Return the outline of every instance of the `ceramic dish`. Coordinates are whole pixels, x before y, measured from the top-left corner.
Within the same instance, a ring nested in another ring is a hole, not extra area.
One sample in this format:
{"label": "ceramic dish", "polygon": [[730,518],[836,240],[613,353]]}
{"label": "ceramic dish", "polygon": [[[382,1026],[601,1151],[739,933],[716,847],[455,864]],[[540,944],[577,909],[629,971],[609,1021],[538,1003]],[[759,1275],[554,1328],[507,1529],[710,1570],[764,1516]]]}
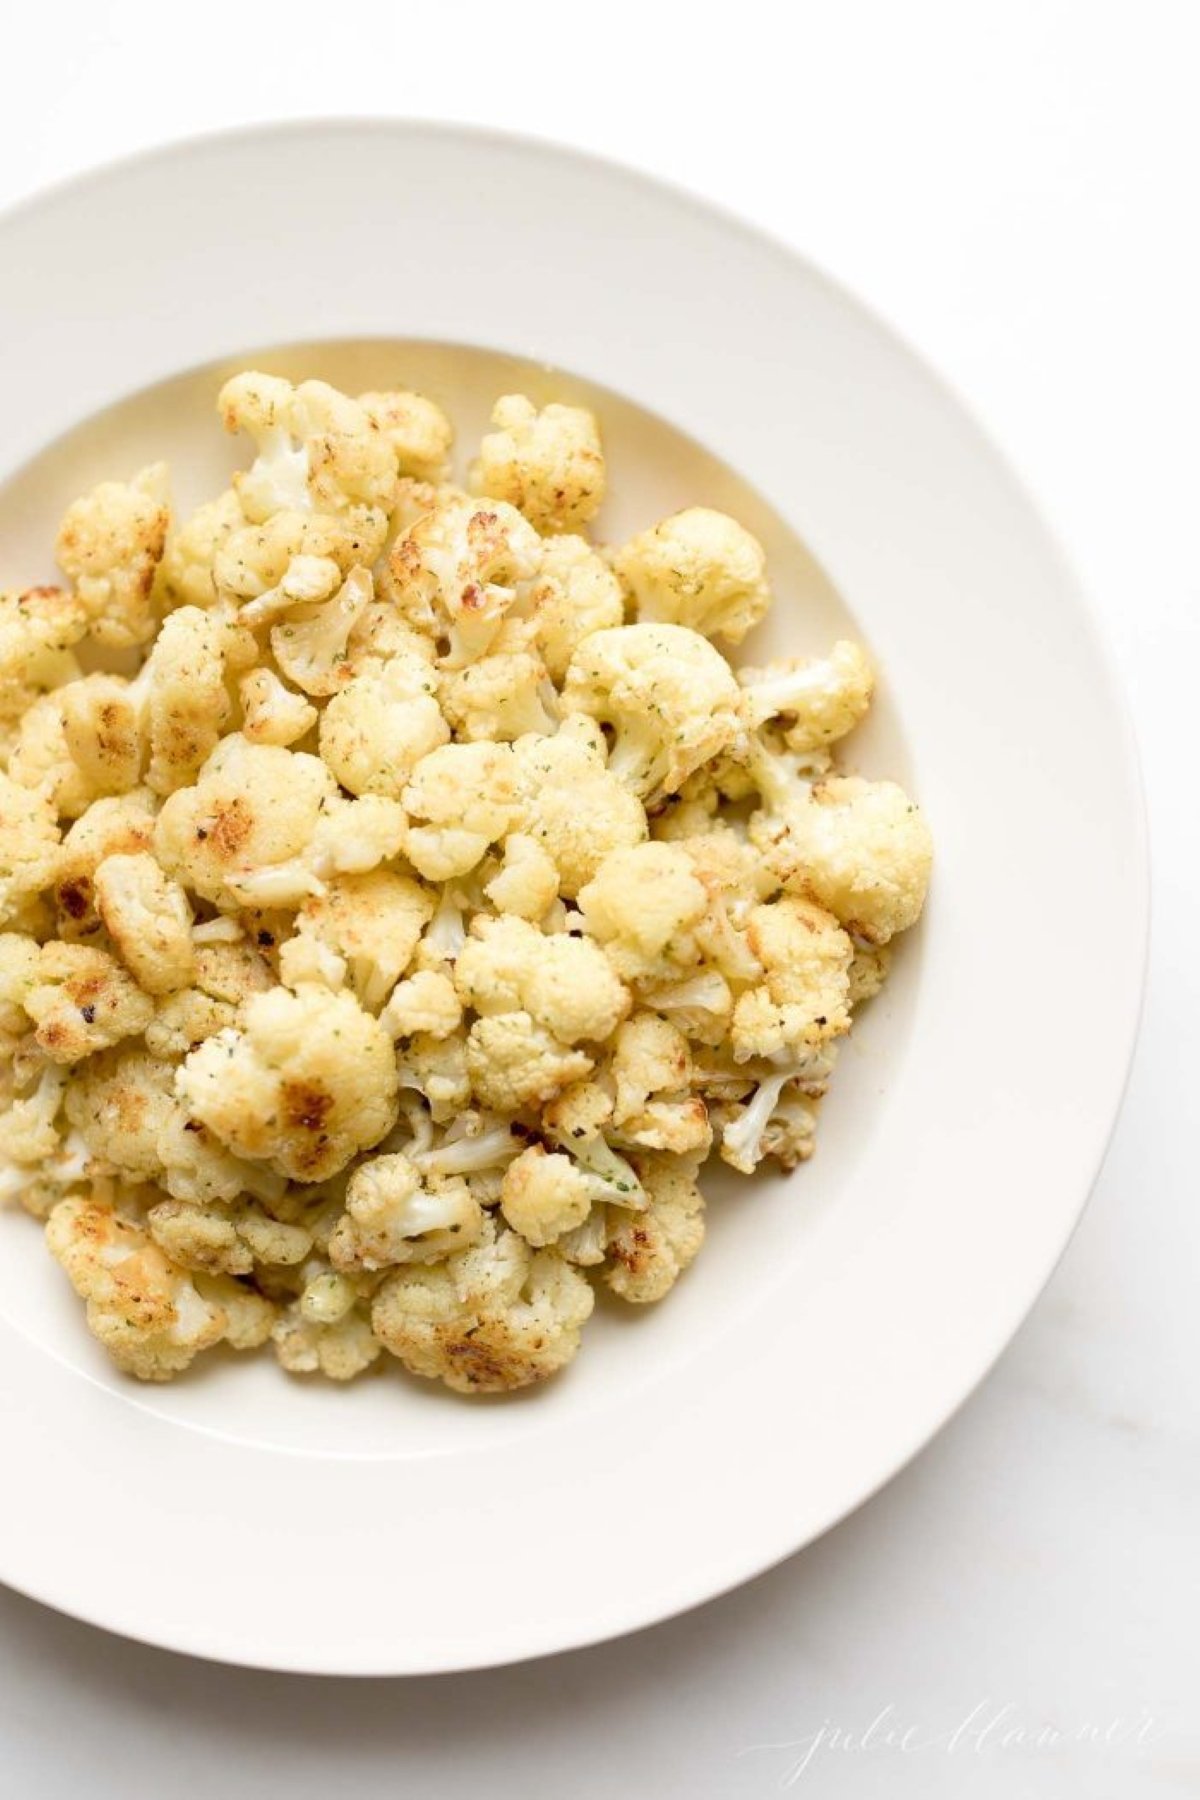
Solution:
{"label": "ceramic dish", "polygon": [[359,386],[417,385],[447,404],[467,447],[505,387],[595,405],[605,432],[614,492],[597,534],[619,536],[690,500],[727,507],[767,544],[779,601],[750,658],[823,648],[839,631],[865,640],[883,674],[881,701],[847,761],[906,782],[928,810],[938,854],[932,900],[887,989],[844,1053],[812,1164],[713,1195],[710,1245],[670,1300],[644,1319],[598,1316],[579,1364],[543,1392],[473,1403],[392,1375],[335,1392],[288,1379],[270,1362],[213,1365],[163,1391],[138,1389],[110,1370],[25,1215],[0,1215],[0,1395],[6,1447],[0,1578],[65,1611],[143,1640],[234,1662],[327,1673],[413,1673],[501,1663],[613,1636],[707,1599],[798,1549],[862,1502],[926,1442],[989,1368],[1030,1307],[1079,1217],[1113,1123],[1136,1029],[1147,915],[1143,824],[1134,753],[1113,678],[1073,583],[1029,500],[952,396],[875,320],[794,254],[707,207],[628,172],[541,145],[428,125],[324,123],[229,136],[176,147],[62,187],[0,220],[0,541],[6,582],[45,578],[58,513],[89,482],[167,455],[182,506],[216,487],[221,448],[209,414],[219,375],[250,363]]}

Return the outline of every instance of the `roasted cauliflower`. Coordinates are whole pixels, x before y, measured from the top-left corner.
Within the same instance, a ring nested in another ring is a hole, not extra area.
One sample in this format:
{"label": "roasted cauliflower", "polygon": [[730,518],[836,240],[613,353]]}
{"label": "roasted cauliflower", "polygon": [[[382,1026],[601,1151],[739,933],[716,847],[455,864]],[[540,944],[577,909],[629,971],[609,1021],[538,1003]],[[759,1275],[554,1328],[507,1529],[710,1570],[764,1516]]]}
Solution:
{"label": "roasted cauliflower", "polygon": [[397,386],[347,396],[323,381],[245,371],[220,389],[220,420],[251,443],[246,465],[215,498],[173,522],[165,466],[99,485],[66,511],[56,545],[65,584],[0,591],[0,1195],[39,1220],[99,1342],[126,1375],[172,1380],[210,1347],[269,1348],[287,1374],[338,1381],[404,1370],[464,1394],[503,1392],[548,1380],[574,1358],[598,1288],[635,1306],[662,1300],[703,1246],[705,1157],[747,1176],[768,1161],[789,1172],[813,1156],[821,1100],[858,1008],[883,988],[896,940],[922,913],[932,856],[929,825],[898,786],[838,768],[841,742],[868,713],[876,677],[861,645],[734,666],[717,646],[740,646],[772,601],[763,546],[739,522],[707,506],[686,507],[613,548],[587,536],[609,485],[597,419],[585,407],[503,395],[461,486],[450,419],[433,399]]}

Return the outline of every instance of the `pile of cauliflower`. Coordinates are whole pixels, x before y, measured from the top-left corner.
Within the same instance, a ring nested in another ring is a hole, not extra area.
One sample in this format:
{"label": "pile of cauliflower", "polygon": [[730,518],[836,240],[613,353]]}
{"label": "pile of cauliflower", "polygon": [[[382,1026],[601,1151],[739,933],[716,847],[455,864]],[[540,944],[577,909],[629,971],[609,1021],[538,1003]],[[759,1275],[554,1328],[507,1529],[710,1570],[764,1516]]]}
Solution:
{"label": "pile of cauliflower", "polygon": [[244,372],[219,393],[222,422],[252,440],[253,461],[219,497],[176,524],[161,465],[98,487],[66,512],[56,546],[65,584],[0,595],[0,1031],[3,1041],[0,1189],[37,1217],[99,1340],[122,1371],[167,1381],[213,1346],[272,1346],[285,1370],[349,1380],[389,1356],[463,1393],[541,1382],[574,1357],[599,1284],[627,1303],[660,1301],[696,1256],[705,1232],[698,1171],[710,1151],[748,1175],[766,1158],[789,1170],[812,1154],[817,1108],[853,1013],[885,980],[890,941],[921,913],[932,851],[924,818],[896,784],[837,774],[832,748],[867,712],[873,677],[861,648],[839,641],[826,657],[736,668],[727,660],[771,603],[760,544],[729,516],[694,506],[610,550],[582,535],[606,493],[597,422],[586,409],[502,397],[464,489],[450,482],[451,424],[432,400],[400,390],[347,397],[326,384]]}

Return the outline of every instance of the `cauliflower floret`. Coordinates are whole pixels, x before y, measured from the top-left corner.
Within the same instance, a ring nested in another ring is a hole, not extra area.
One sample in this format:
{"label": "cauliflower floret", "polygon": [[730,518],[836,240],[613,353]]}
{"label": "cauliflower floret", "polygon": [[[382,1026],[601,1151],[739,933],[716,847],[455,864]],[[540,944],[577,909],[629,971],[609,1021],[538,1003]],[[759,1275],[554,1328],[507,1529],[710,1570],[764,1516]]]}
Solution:
{"label": "cauliflower floret", "polygon": [[215,1206],[168,1198],[155,1204],[148,1212],[146,1223],[151,1237],[177,1266],[196,1272],[237,1276],[251,1274],[256,1263],[289,1266],[301,1263],[312,1249],[312,1235],[301,1227],[275,1220],[257,1204],[242,1200]]}
{"label": "cauliflower floret", "polygon": [[[219,598],[233,607],[280,593],[285,599],[290,569],[299,561],[310,583],[314,574],[313,563],[332,563],[344,578],[356,567],[369,568],[379,553],[387,529],[382,515],[358,509],[355,513],[336,516],[286,509],[260,524],[246,525],[228,535],[214,556],[213,577]],[[335,586],[331,578],[323,581],[318,594],[307,593],[304,598],[324,597]],[[273,599],[265,608],[268,618],[276,610]]]}
{"label": "cauliflower floret", "polygon": [[88,798],[126,793],[139,783],[144,756],[139,699],[134,685],[117,676],[97,673],[70,683],[58,691],[65,747],[88,789]]}
{"label": "cauliflower floret", "polygon": [[0,925],[16,919],[23,909],[53,882],[59,858],[59,831],[52,804],[41,794],[26,788],[0,773]]}
{"label": "cauliflower floret", "polygon": [[595,1194],[595,1182],[564,1152],[548,1153],[541,1145],[533,1145],[514,1159],[506,1169],[501,1192],[501,1209],[508,1224],[535,1248],[544,1246],[581,1226],[589,1215]]}
{"label": "cauliflower floret", "polygon": [[891,953],[889,946],[874,946],[867,944],[858,944],[848,972],[849,982],[848,1003],[852,1010],[877,995],[882,988],[890,971]]}
{"label": "cauliflower floret", "polygon": [[517,761],[508,746],[483,743],[444,745],[420,759],[403,791],[403,805],[411,818],[422,822],[409,827],[405,848],[407,857],[422,875],[433,881],[450,881],[469,872],[484,856],[490,844],[501,840],[518,821],[519,806]]}
{"label": "cauliflower floret", "polygon": [[233,533],[244,528],[246,520],[236,493],[229,488],[214,500],[201,505],[181,527],[170,536],[156,572],[155,595],[165,613],[185,604],[207,609],[219,598],[214,566],[220,552]]}
{"label": "cauliflower floret", "polygon": [[850,1029],[848,972],[853,955],[853,944],[830,912],[795,896],[785,895],[780,900],[756,907],[750,916],[747,937],[764,970],[764,982],[741,993],[734,1008],[730,1040],[737,1061],[756,1056],[778,1056],[789,1051],[808,1052]]}
{"label": "cauliflower floret", "polygon": [[394,1039],[407,1038],[419,1033],[434,1039],[446,1038],[458,1030],[462,1020],[462,1007],[450,977],[436,970],[420,970],[395,986],[380,1016],[380,1022]]}
{"label": "cauliflower floret", "polygon": [[727,515],[706,507],[691,507],[668,518],[632,539],[615,558],[615,571],[632,595],[638,621],[685,626],[708,637],[719,636],[736,645],[763,618],[771,602],[762,547],[746,529]]}
{"label": "cauliflower floret", "polygon": [[[40,1167],[56,1156],[61,1149],[56,1122],[66,1086],[66,1077],[60,1068],[43,1065],[30,1092],[13,1100],[0,1118],[0,1158],[7,1162]],[[19,1183],[12,1191],[18,1191]]]}
{"label": "cauliflower floret", "polygon": [[552,536],[544,541],[537,576],[530,591],[529,606],[538,647],[552,680],[561,682],[580,643],[592,632],[621,625],[625,616],[620,583],[596,551],[579,535]]}
{"label": "cauliflower floret", "polygon": [[613,1116],[614,1100],[610,1087],[593,1080],[582,1080],[565,1089],[543,1108],[541,1116],[545,1132],[564,1144],[574,1145],[595,1138]]}
{"label": "cauliflower floret", "polygon": [[320,722],[320,754],[341,785],[356,795],[371,793],[399,798],[417,763],[449,740],[450,730],[438,704],[436,676],[426,661],[410,651],[381,662],[371,661],[329,700]]}
{"label": "cauliflower floret", "polygon": [[397,1073],[401,1088],[419,1093],[428,1103],[432,1119],[439,1124],[455,1118],[470,1101],[471,1087],[466,1040],[458,1033],[443,1037],[419,1031],[409,1038],[397,1060]]}
{"label": "cauliflower floret", "polygon": [[390,1130],[397,1116],[398,1080],[391,1038],[351,995],[307,987],[296,995],[279,988],[250,997],[245,1003],[242,1028],[222,1031],[190,1054],[176,1077],[176,1089],[189,1111],[240,1157],[270,1162],[280,1173],[295,1181],[319,1182],[337,1173],[355,1154],[378,1143]]}
{"label": "cauliflower floret", "polygon": [[882,944],[917,921],[923,907],[932,863],[932,838],[922,812],[894,782],[872,782],[854,777],[833,777],[814,786],[805,801],[790,806],[778,820],[759,814],[751,820],[751,835],[765,853],[767,863],[789,890],[809,895],[837,916],[846,928],[871,943]]}
{"label": "cauliflower floret", "polygon": [[73,759],[67,742],[62,701],[58,691],[35,699],[20,721],[8,758],[8,778],[21,786],[38,793],[49,805],[56,816],[71,818],[78,817],[97,796],[97,790]]}
{"label": "cauliflower floret", "polygon": [[79,675],[79,666],[71,651],[86,631],[87,612],[79,600],[55,586],[40,586],[21,591],[0,591],[0,749],[6,749],[22,717],[39,696],[63,685]]}
{"label": "cauliflower floret", "polygon": [[270,629],[271,650],[283,674],[307,694],[319,697],[330,696],[346,685],[352,676],[347,645],[353,629],[373,595],[371,574],[364,568],[353,568],[336,592],[319,601],[292,606],[284,620]]}
{"label": "cauliflower floret", "polygon": [[579,904],[586,930],[604,948],[615,969],[626,980],[671,981],[700,959],[693,932],[708,910],[709,894],[686,851],[679,845],[654,841],[611,852],[602,862],[596,875],[579,893]]}
{"label": "cauliflower floret", "polygon": [[278,1172],[264,1165],[251,1163],[232,1155],[214,1136],[188,1115],[176,1099],[172,1111],[157,1133],[156,1148],[163,1166],[160,1183],[174,1199],[203,1207],[236,1201],[249,1194],[275,1208],[284,1197],[287,1183]]}
{"label": "cauliflower floret", "polygon": [[329,1240],[328,1254],[336,1270],[375,1270],[403,1263],[435,1261],[474,1242],[482,1233],[484,1216],[466,1181],[458,1177],[427,1180],[405,1155],[396,1154],[377,1157],[361,1165],[351,1177],[346,1190],[346,1210]]}
{"label": "cauliflower floret", "polygon": [[200,942],[196,934],[206,928],[198,926],[193,932],[195,972],[193,985],[158,1000],[155,1017],[145,1032],[146,1046],[158,1058],[180,1060],[191,1050],[218,1031],[241,1023],[241,1009],[250,994],[267,991],[275,985],[270,968],[254,948],[242,942]]}
{"label": "cauliflower floret", "polygon": [[605,495],[606,473],[598,427],[594,415],[586,409],[551,402],[539,411],[525,395],[513,394],[500,397],[493,410],[491,422],[496,429],[482,439],[479,457],[470,470],[471,491],[514,504],[540,532],[568,532],[588,522],[599,509]]}
{"label": "cauliflower floret", "polygon": [[94,890],[96,909],[118,952],[139,986],[151,995],[162,995],[187,986],[195,974],[195,955],[191,935],[192,912],[184,889],[165,875],[149,853],[108,857],[95,869]]}
{"label": "cauliflower floret", "polygon": [[636,624],[595,632],[582,641],[571,660],[563,690],[563,707],[584,712],[613,727],[616,734],[607,767],[649,806],[678,790],[695,769],[742,740],[741,691],[727,663],[703,637],[686,627],[669,624]]}
{"label": "cauliflower floret", "polygon": [[449,456],[453,438],[453,428],[442,408],[422,394],[403,390],[361,393],[358,403],[395,452],[400,476],[433,483],[444,480],[448,472]]}
{"label": "cauliflower floret", "polygon": [[195,785],[175,791],[164,803],[155,827],[155,852],[164,869],[208,900],[235,906],[238,897],[230,883],[240,875],[253,875],[301,857],[311,848],[324,803],[337,794],[333,777],[317,757],[272,746],[250,744],[236,733],[221,740],[201,770]]}
{"label": "cauliflower floret", "polygon": [[155,798],[146,789],[137,789],[124,796],[105,797],[93,802],[68,830],[55,863],[53,886],[58,934],[65,939],[93,937],[101,928],[94,906],[93,881],[96,868],[106,857],[117,854],[136,854],[153,847]]}
{"label": "cauliflower floret", "polygon": [[65,1095],[66,1116],[94,1158],[132,1181],[159,1180],[163,1167],[158,1140],[175,1115],[172,1069],[140,1048],[110,1050],[88,1060],[73,1076]]}
{"label": "cauliflower floret", "polygon": [[485,884],[484,893],[498,911],[532,921],[542,919],[558,896],[559,876],[554,863],[535,838],[523,833],[512,833],[504,841],[503,867]]}
{"label": "cauliflower floret", "polygon": [[511,607],[526,596],[529,582],[536,575],[541,555],[540,539],[519,512],[499,501],[482,505],[452,494],[440,498],[434,508],[420,516],[396,541],[390,554],[384,590],[412,626],[434,639],[446,639],[443,666],[462,669],[488,651]]}
{"label": "cauliflower floret", "polygon": [[708,1151],[712,1135],[705,1103],[691,1092],[692,1057],[685,1035],[674,1025],[653,1013],[640,1012],[618,1027],[608,1067],[615,1087],[613,1123],[620,1142],[682,1154]]}
{"label": "cauliflower floret", "polygon": [[786,719],[782,732],[789,748],[796,752],[818,751],[844,736],[867,714],[875,681],[863,649],[852,641],[838,640],[828,656],[772,663],[760,668],[743,667],[736,674],[745,691],[746,717],[755,727],[774,719]]}
{"label": "cauliflower floret", "polygon": [[542,1105],[565,1087],[589,1074],[593,1066],[593,1059],[577,1048],[568,1048],[524,1011],[512,1011],[477,1019],[471,1027],[466,1044],[466,1061],[471,1087],[482,1104],[498,1111],[512,1113],[532,1104]]}
{"label": "cauliflower floret", "polygon": [[602,950],[589,940],[561,934],[547,937],[533,925],[516,917],[492,918],[478,914],[455,965],[454,980],[460,1000],[481,1015],[526,1012],[564,1045],[607,1038],[629,1010],[630,998]]}
{"label": "cauliflower floret", "polygon": [[153,791],[164,796],[193,783],[229,721],[232,709],[226,685],[226,671],[254,656],[253,640],[226,620],[191,606],[175,610],[165,621],[144,670],[146,730],[151,754],[145,780]]}
{"label": "cauliflower floret", "polygon": [[788,1069],[764,1075],[743,1105],[723,1103],[720,1107],[720,1158],[743,1174],[751,1174],[764,1158],[774,1157],[787,1172],[812,1155],[815,1145],[816,1099],[810,1097]]}
{"label": "cauliflower floret", "polygon": [[531,737],[518,740],[514,748],[521,797],[518,830],[534,840],[556,866],[562,896],[573,899],[595,875],[606,857],[613,851],[640,843],[647,835],[647,820],[638,799],[605,766],[603,756],[593,745],[564,728],[553,738]]}
{"label": "cauliflower floret", "polygon": [[581,1328],[593,1310],[594,1298],[589,1282],[552,1249],[532,1250],[520,1236],[488,1219],[478,1243],[436,1265],[415,1265],[400,1269],[384,1282],[372,1305],[372,1322],[378,1339],[411,1373],[437,1380],[462,1393],[508,1391],[544,1380],[566,1365],[578,1351]]}
{"label": "cauliflower floret", "polygon": [[318,711],[307,700],[287,687],[271,670],[259,667],[243,677],[239,685],[239,695],[244,715],[241,733],[250,743],[286,747],[305,736],[318,721]]}
{"label": "cauliflower floret", "polygon": [[167,466],[158,463],[144,469],[128,483],[104,482],[70,506],[59,527],[55,557],[87,614],[89,634],[100,644],[121,647],[143,644],[154,634],[155,616],[151,595],[157,567],[163,553],[170,516],[166,496]]}
{"label": "cauliflower floret", "polygon": [[335,877],[328,883],[324,895],[307,900],[296,919],[298,932],[314,939],[343,960],[356,995],[365,1008],[378,1010],[411,960],[422,931],[435,910],[432,894],[411,878],[381,869],[366,874]]}
{"label": "cauliflower floret", "polygon": [[374,1335],[370,1321],[361,1307],[356,1305],[332,1323],[323,1324],[312,1321],[304,1315],[300,1301],[283,1309],[271,1333],[279,1363],[291,1374],[320,1373],[334,1381],[347,1381],[366,1371],[378,1360],[383,1348]]}
{"label": "cauliflower floret", "polygon": [[193,1281],[201,1297],[225,1313],[226,1323],[222,1341],[235,1351],[255,1349],[269,1341],[278,1311],[270,1299],[238,1280],[221,1275],[198,1274]]}
{"label": "cauliflower floret", "polygon": [[463,670],[445,673],[440,684],[440,701],[446,717],[459,739],[512,741],[527,734],[551,735],[556,727],[556,698],[543,663],[526,651],[486,655]]}
{"label": "cauliflower floret", "polygon": [[638,1167],[649,1204],[640,1214],[610,1208],[605,1281],[616,1294],[630,1303],[651,1303],[662,1299],[699,1252],[705,1233],[703,1197],[696,1184],[695,1163],[671,1156],[639,1157]]}
{"label": "cauliflower floret", "polygon": [[142,1231],[105,1208],[85,1199],[66,1199],[52,1210],[46,1229],[48,1247],[87,1306],[88,1326],[121,1371],[146,1381],[166,1381],[187,1367],[197,1354],[221,1340],[230,1321],[222,1308],[201,1296],[191,1278],[175,1265]]}
{"label": "cauliflower floret", "polygon": [[112,955],[100,948],[52,941],[41,948],[32,984],[22,1004],[35,1025],[36,1041],[46,1056],[59,1063],[72,1064],[127,1037],[141,1035],[153,1016],[153,1003]]}
{"label": "cauliflower floret", "polygon": [[350,800],[337,795],[322,801],[312,837],[304,851],[290,860],[261,869],[238,869],[227,878],[228,891],[244,906],[285,908],[298,906],[309,896],[323,894],[329,881],[339,875],[366,874],[398,855],[406,837],[405,815],[399,803],[373,794]]}
{"label": "cauliflower floret", "polygon": [[250,371],[238,375],[224,385],[218,398],[218,409],[228,432],[244,430],[253,438],[258,454],[250,471],[234,476],[234,486],[247,518],[259,522],[282,510],[384,515],[390,512],[397,478],[397,457],[394,447],[363,406],[322,381],[308,380],[294,387],[286,380]]}

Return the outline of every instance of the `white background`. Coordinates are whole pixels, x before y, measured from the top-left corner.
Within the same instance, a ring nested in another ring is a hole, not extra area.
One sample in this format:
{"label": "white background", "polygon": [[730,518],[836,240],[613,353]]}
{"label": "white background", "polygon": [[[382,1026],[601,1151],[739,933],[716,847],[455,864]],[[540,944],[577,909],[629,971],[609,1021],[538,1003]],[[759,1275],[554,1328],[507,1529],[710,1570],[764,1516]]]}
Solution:
{"label": "white background", "polygon": [[[351,1782],[358,1796],[763,1796],[787,1789],[855,1800],[1200,1794],[1200,1653],[1196,1639],[1200,1481],[1200,1247],[1193,1146],[1200,985],[1194,919],[1200,860],[1192,723],[1197,709],[1200,119],[1195,93],[1200,11],[1190,0],[887,0],[732,6],[329,4],[63,0],[6,15],[0,204],[92,163],[168,137],[246,120],[339,112],[403,113],[498,124],[596,149],[670,177],[766,224],[855,288],[954,381],[1025,474],[1081,571],[1123,664],[1141,738],[1155,855],[1155,938],[1142,1046],[1108,1163],[1078,1237],[1028,1324],[982,1391],[913,1467],[830,1537],[739,1593],[633,1639],[508,1671],[408,1682],[327,1682],[224,1670],[116,1641],[0,1590],[0,1794],[321,1798]],[[1029,994],[1030,1054],[1055,1079],[1054,994]],[[1088,895],[1047,891],[1045,918],[1071,956],[1071,914]]]}

